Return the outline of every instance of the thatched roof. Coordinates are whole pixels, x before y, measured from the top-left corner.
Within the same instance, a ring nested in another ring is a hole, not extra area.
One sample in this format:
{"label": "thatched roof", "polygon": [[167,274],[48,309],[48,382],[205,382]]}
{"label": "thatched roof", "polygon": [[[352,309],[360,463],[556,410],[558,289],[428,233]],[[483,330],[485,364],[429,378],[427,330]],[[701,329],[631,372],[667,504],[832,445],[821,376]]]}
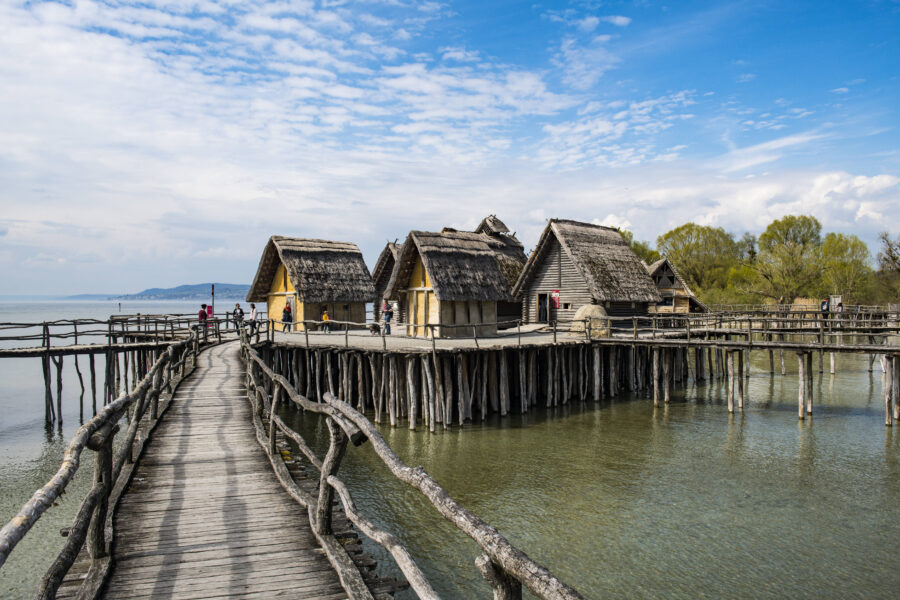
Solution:
{"label": "thatched roof", "polygon": [[436,296],[439,300],[446,301],[479,300],[484,301],[513,301],[511,290],[526,260],[522,244],[513,235],[494,235],[445,229],[441,232],[411,231],[401,248],[385,296],[395,300],[408,281],[416,261],[417,256],[421,256]]}
{"label": "thatched roof", "polygon": [[475,233],[500,234],[509,233],[510,231],[506,225],[495,215],[491,214],[483,219],[475,229]]}
{"label": "thatched roof", "polygon": [[388,242],[375,263],[372,273],[372,279],[377,282],[385,273],[390,274],[398,257],[401,245],[394,242]]}
{"label": "thatched roof", "polygon": [[555,238],[576,266],[587,284],[595,301],[628,302],[659,302],[661,298],[655,285],[642,264],[618,231],[613,228],[568,220],[550,219],[534,251],[526,264],[514,289],[514,296],[519,297],[545,254],[551,240]]}
{"label": "thatched roof", "polygon": [[685,279],[682,277],[672,261],[668,257],[664,257],[648,265],[645,265],[647,271],[652,279],[667,265],[675,276],[676,280],[674,283],[684,289],[686,293],[690,296],[691,300],[701,307],[705,311],[709,312],[709,307],[697,298],[688,285]]}
{"label": "thatched roof", "polygon": [[265,247],[257,272],[247,297],[248,302],[265,302],[279,264],[284,264],[291,282],[298,293],[300,301],[313,303],[326,302],[372,302],[375,295],[374,284],[358,247],[354,243],[276,236],[272,236]]}

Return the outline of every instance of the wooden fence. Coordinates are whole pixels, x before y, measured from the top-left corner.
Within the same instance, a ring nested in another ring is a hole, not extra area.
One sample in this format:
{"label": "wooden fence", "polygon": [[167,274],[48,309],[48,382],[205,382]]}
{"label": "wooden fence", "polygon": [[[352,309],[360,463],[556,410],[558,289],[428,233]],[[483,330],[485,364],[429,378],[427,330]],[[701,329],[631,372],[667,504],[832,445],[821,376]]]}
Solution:
{"label": "wooden fence", "polygon": [[[178,383],[195,365],[200,342],[196,327],[190,338],[169,345],[161,350],[149,370],[133,389],[107,405],[77,430],[65,451],[61,466],[52,479],[32,496],[15,517],[0,530],[0,567],[32,527],[64,491],[77,472],[85,447],[94,452],[93,485],[81,503],[62,550],[42,578],[34,599],[52,599],[69,570],[82,552],[86,552],[91,565],[77,597],[92,598],[96,596],[110,568],[109,546],[114,535],[112,516],[119,499],[131,478],[135,465],[133,460],[141,454],[149,432],[155,427],[167,404],[161,408],[160,399],[164,394],[171,394]],[[127,425],[123,438],[115,442],[124,418]]]}
{"label": "wooden fence", "polygon": [[[307,510],[311,526],[353,600],[370,596],[355,567],[332,535],[331,526],[333,497],[337,494],[348,518],[362,533],[385,548],[393,557],[419,598],[431,600],[439,597],[409,553],[392,534],[377,527],[358,511],[347,488],[336,475],[350,440],[357,446],[367,441],[395,477],[421,492],[439,513],[477,543],[483,552],[474,563],[493,589],[495,598],[512,600],[522,598],[522,585],[540,599],[575,599],[583,597],[509,542],[494,528],[456,502],[420,467],[410,468],[394,453],[373,424],[347,402],[339,400],[329,393],[323,394],[323,402],[311,401],[297,391],[286,378],[271,369],[252,346],[248,335],[242,335],[242,355],[247,365],[247,388],[254,410],[254,422],[259,443],[265,448],[279,481],[292,497]],[[308,412],[325,416],[330,438],[330,446],[324,458],[317,457],[302,437],[289,427],[278,415],[279,405],[290,402]],[[312,466],[320,472],[318,496],[305,492],[293,481],[276,446],[277,431],[293,440]],[[262,421],[268,419],[268,428]]]}

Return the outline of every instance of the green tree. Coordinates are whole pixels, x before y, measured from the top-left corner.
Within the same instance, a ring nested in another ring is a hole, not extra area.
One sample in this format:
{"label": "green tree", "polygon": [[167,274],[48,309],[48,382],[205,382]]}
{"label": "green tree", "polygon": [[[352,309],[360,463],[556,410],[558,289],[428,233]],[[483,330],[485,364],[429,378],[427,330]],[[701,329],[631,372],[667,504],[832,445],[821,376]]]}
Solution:
{"label": "green tree", "polygon": [[788,215],[771,223],[758,239],[758,252],[753,268],[758,276],[753,290],[755,294],[790,302],[796,298],[806,296],[814,292],[822,273],[821,253],[822,249],[821,224],[815,217],[804,215]]}
{"label": "green tree", "polygon": [[690,286],[698,290],[713,287],[726,287],[729,270],[738,260],[738,247],[732,235],[720,227],[716,228],[697,224],[690,222],[673,229],[657,238],[657,251],[671,260]]}
{"label": "green tree", "polygon": [[822,247],[822,267],[823,265],[821,292],[825,294],[843,294],[855,300],[867,279],[871,274],[870,260],[871,256],[866,243],[854,235],[846,235],[838,233],[828,233],[825,237]]}
{"label": "green tree", "polygon": [[620,233],[625,240],[639,259],[644,260],[648,265],[662,257],[656,250],[652,248],[649,242],[635,240],[633,233],[627,230],[619,229]]}
{"label": "green tree", "polygon": [[886,273],[896,273],[900,274],[900,236],[895,240],[891,238],[889,232],[884,231],[879,234],[879,239],[882,245],[877,257],[878,261],[879,271]]}

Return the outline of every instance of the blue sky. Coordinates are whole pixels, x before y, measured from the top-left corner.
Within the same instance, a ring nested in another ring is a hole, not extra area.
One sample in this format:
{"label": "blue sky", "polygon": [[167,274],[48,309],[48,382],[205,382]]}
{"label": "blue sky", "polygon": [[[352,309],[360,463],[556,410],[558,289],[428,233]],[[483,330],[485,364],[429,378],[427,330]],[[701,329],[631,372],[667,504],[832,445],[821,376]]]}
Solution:
{"label": "blue sky", "polygon": [[772,220],[786,214],[814,214],[828,230],[856,233],[874,246],[878,230],[900,231],[900,157],[897,104],[900,93],[900,3],[892,1],[794,2],[379,2],[23,2],[0,1],[0,294],[124,291],[202,281],[250,282],[266,239],[273,234],[356,241],[371,265],[383,245],[412,229],[471,228],[487,213],[497,213],[531,247],[549,216],[625,226],[647,240],[689,220],[757,234]]}

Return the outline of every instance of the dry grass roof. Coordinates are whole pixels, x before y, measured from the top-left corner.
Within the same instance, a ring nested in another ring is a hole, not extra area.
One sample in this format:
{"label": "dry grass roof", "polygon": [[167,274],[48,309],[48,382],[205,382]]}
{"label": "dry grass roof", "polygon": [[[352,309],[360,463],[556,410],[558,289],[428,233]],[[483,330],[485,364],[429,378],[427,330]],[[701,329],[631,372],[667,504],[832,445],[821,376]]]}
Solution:
{"label": "dry grass roof", "polygon": [[520,297],[544,256],[551,240],[555,238],[578,269],[588,286],[594,299],[598,301],[625,302],[659,302],[661,298],[654,283],[644,266],[615,228],[562,219],[550,219],[534,251],[525,266],[514,290],[515,296]]}
{"label": "dry grass roof", "polygon": [[393,242],[388,242],[376,261],[372,272],[372,276],[376,289],[376,294],[383,293],[388,284],[395,265],[400,252],[401,245]]}
{"label": "dry grass roof", "polygon": [[266,300],[279,264],[284,264],[291,282],[298,293],[301,302],[319,303],[330,302],[372,302],[375,296],[374,284],[358,247],[354,243],[278,236],[272,236],[265,247],[257,272],[247,297],[247,302],[262,302]]}
{"label": "dry grass roof", "polygon": [[492,214],[484,218],[475,229],[475,233],[500,234],[509,233],[510,231],[506,225],[495,215]]}
{"label": "dry grass roof", "polygon": [[513,301],[511,291],[526,260],[522,244],[513,235],[494,235],[445,229],[440,232],[412,231],[400,249],[400,253],[385,294],[388,298],[399,298],[399,293],[407,284],[417,257],[421,257],[436,296],[439,300],[446,301],[476,300],[481,301]]}
{"label": "dry grass roof", "polygon": [[667,265],[675,276],[677,285],[680,285],[691,298],[691,300],[701,307],[704,311],[709,312],[710,308],[697,298],[688,285],[685,279],[682,277],[672,261],[668,257],[664,257],[646,266],[646,270],[652,279],[663,267]]}

